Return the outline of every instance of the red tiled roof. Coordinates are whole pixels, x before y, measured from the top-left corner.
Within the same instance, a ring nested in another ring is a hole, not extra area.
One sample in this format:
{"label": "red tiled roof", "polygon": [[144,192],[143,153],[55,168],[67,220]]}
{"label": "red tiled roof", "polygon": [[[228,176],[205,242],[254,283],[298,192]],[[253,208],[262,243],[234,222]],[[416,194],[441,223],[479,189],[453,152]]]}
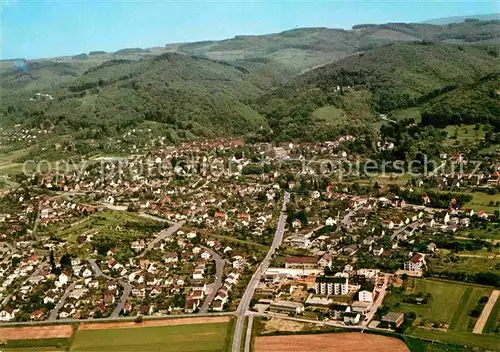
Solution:
{"label": "red tiled roof", "polygon": [[285,263],[292,263],[296,264],[303,263],[316,263],[317,261],[315,257],[297,257],[293,256],[295,257],[286,257],[285,259]]}

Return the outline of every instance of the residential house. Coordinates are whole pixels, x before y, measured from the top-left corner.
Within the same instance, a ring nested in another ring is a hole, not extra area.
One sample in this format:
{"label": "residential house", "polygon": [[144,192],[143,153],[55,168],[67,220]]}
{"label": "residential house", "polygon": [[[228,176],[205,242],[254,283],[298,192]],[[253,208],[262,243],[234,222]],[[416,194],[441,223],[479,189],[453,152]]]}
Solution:
{"label": "residential house", "polygon": [[299,219],[295,219],[292,223],[292,228],[296,229],[300,229],[302,226],[302,224],[300,220]]}
{"label": "residential house", "polygon": [[411,271],[418,271],[422,270],[424,263],[424,256],[420,254],[417,253],[412,256],[410,260],[404,263],[404,270]]}
{"label": "residential house", "polygon": [[14,308],[10,307],[7,307],[3,309],[5,310],[0,311],[0,321],[4,321],[4,322],[13,320],[15,317],[15,312]]}
{"label": "residential house", "polygon": [[195,312],[198,307],[199,302],[196,300],[190,297],[187,297],[185,303],[185,309],[184,309],[186,313],[191,313]]}
{"label": "residential house", "polygon": [[373,254],[376,256],[380,256],[383,252],[384,251],[383,247],[379,246],[375,246],[373,249]]}
{"label": "residential house", "polygon": [[346,312],[348,313],[344,313],[342,317],[345,324],[358,324],[360,320],[361,315],[357,312]]}
{"label": "residential house", "polygon": [[141,239],[140,241],[136,241],[132,242],[131,247],[132,250],[137,251],[141,251],[145,249],[145,244],[144,240]]}
{"label": "residential house", "polygon": [[214,301],[212,305],[212,310],[217,312],[221,312],[223,309],[224,303],[220,300],[214,300]]}
{"label": "residential house", "polygon": [[331,217],[328,217],[325,221],[325,226],[332,226],[336,225],[336,220]]}
{"label": "residential house", "polygon": [[324,269],[326,267],[331,268],[333,261],[332,256],[328,253],[324,253],[322,257],[318,260],[318,263],[317,263],[319,267]]}

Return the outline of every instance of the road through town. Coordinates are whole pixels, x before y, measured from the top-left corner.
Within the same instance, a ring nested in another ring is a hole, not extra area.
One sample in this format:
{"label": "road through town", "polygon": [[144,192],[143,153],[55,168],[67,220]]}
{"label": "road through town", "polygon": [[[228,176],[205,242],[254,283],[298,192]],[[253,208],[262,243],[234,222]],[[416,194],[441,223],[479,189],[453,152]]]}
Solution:
{"label": "road through town", "polygon": [[119,302],[110,316],[112,318],[118,317],[120,313],[123,309],[128,299],[132,289],[132,286],[128,283],[122,280],[118,280],[114,278],[103,273],[97,264],[95,260],[91,259],[90,258],[89,262],[93,270],[97,276],[101,276],[111,281],[117,281],[123,288],[123,292],[121,298]]}
{"label": "road through town", "polygon": [[224,272],[224,268],[225,262],[219,254],[212,250],[206,247],[202,246],[202,248],[210,254],[215,262],[216,266],[216,270],[215,279],[213,283],[208,285],[212,291],[207,296],[201,308],[200,309],[200,313],[205,313],[207,312],[219,289],[222,285],[222,277]]}
{"label": "road through town", "polygon": [[283,203],[282,210],[278,220],[275,236],[269,250],[261,264],[257,268],[255,272],[252,276],[243,295],[236,312],[237,316],[233,341],[232,350],[234,352],[240,352],[244,327],[245,316],[250,304],[250,301],[259,282],[262,274],[268,269],[272,256],[276,250],[282,243],[286,222],[287,215],[285,211],[290,198],[290,193],[285,192]]}
{"label": "road through town", "polygon": [[381,288],[376,290],[378,293],[377,298],[369,312],[367,314],[364,321],[363,321],[362,325],[367,326],[373,318],[374,315],[382,303],[386,294],[387,287],[389,279],[389,274],[384,274],[384,280],[383,284]]}

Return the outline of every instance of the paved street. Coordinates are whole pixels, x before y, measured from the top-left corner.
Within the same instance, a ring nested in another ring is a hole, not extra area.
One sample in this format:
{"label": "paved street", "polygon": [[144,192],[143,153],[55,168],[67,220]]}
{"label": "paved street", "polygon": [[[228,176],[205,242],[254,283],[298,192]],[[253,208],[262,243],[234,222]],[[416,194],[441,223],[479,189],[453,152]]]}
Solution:
{"label": "paved street", "polygon": [[15,247],[6,242],[2,242],[5,247],[9,248],[9,252],[2,261],[1,263],[4,264],[10,263],[12,259],[12,255],[15,253],[19,252],[18,251]]}
{"label": "paved street", "polygon": [[246,332],[244,352],[250,352],[251,342],[252,330],[253,324],[253,320],[254,316],[253,315],[249,315],[248,318],[247,330]]}
{"label": "paved street", "polygon": [[75,288],[76,284],[75,282],[74,282],[70,284],[61,298],[54,308],[50,313],[48,320],[51,321],[57,320],[58,314],[59,314],[59,310],[62,309],[67,298],[73,289]]}
{"label": "paved street", "polygon": [[[118,316],[120,317],[91,319],[75,319],[73,318],[61,319],[50,321],[46,320],[42,321],[16,322],[17,321],[5,322],[1,322],[0,327],[16,325],[14,326],[34,326],[38,325],[59,324],[66,324],[88,322],[97,322],[102,323],[111,322],[115,322],[134,321],[136,317],[134,316]],[[194,318],[212,317],[225,316],[232,316],[236,313],[232,312],[222,312],[218,313],[209,313],[203,314],[199,313],[179,314],[160,315],[148,316],[143,317],[144,320],[163,320],[183,318],[189,317]]]}
{"label": "paved street", "polygon": [[405,231],[409,228],[411,229],[411,231],[415,230],[419,225],[420,220],[418,220],[414,222],[402,227],[394,232],[391,236],[391,241],[393,241],[396,237],[396,236]]}
{"label": "paved street", "polygon": [[128,283],[122,280],[117,279],[107,275],[103,273],[99,267],[94,259],[90,259],[89,262],[92,268],[96,275],[104,277],[109,280],[116,281],[123,287],[123,292],[119,302],[114,310],[110,316],[112,318],[117,318],[124,307],[133,287]]}
{"label": "paved street", "polygon": [[357,210],[361,208],[361,206],[357,206],[359,207],[354,208],[347,213],[343,218],[341,221],[341,223],[345,226],[349,228],[354,222],[350,220],[351,216],[353,216],[357,211]]}
{"label": "paved street", "polygon": [[287,216],[285,212],[290,196],[289,192],[285,192],[282,209],[282,212],[279,217],[277,225],[276,233],[270,248],[263,261],[257,268],[250,280],[237,309],[237,318],[234,335],[232,349],[233,352],[240,352],[244,325],[245,315],[248,309],[249,309],[250,301],[259,282],[262,274],[268,269],[270,261],[277,248],[282,244]]}
{"label": "paved street", "polygon": [[215,281],[211,284],[208,285],[211,291],[209,295],[205,299],[204,303],[200,309],[200,313],[205,313],[207,312],[217,293],[222,284],[222,280],[225,261],[214,251],[206,247],[200,246],[211,255],[216,264],[216,268]]}
{"label": "paved street", "polygon": [[370,311],[366,316],[365,319],[362,324],[364,326],[368,326],[369,322],[372,320],[374,315],[382,303],[386,294],[386,290],[388,285],[389,278],[389,274],[384,274],[384,281],[383,285],[380,289],[376,289],[377,292],[378,290],[378,295],[376,300],[373,305]]}
{"label": "paved street", "polygon": [[138,258],[142,258],[149,251],[154,248],[154,245],[160,242],[166,238],[171,236],[175,233],[184,225],[184,221],[180,221],[180,222],[174,224],[168,228],[161,231],[158,235],[158,236],[148,243],[145,249],[138,257]]}
{"label": "paved street", "polygon": [[[38,266],[30,275],[27,279],[23,281],[23,282],[19,287],[26,285],[30,280],[39,274],[42,270],[48,263],[48,261],[42,261]],[[12,293],[7,296],[6,296],[2,302],[2,305],[3,307],[7,305],[10,301],[13,295]]]}

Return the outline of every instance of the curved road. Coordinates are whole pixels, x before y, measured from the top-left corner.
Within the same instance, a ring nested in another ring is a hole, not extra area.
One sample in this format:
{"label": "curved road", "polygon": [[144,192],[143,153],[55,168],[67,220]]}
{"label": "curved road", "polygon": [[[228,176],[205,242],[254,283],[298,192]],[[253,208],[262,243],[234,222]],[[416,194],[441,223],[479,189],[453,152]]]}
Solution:
{"label": "curved road", "polygon": [[103,273],[99,267],[94,259],[89,259],[89,262],[97,276],[101,276],[109,280],[116,281],[123,287],[123,293],[118,304],[110,316],[112,318],[117,318],[124,307],[133,287],[130,284],[118,279],[114,278]]}
{"label": "curved road", "polygon": [[200,246],[211,255],[216,264],[216,269],[215,280],[212,284],[208,285],[211,286],[211,292],[205,299],[204,303],[200,309],[200,313],[206,313],[211,304],[216,296],[217,293],[222,284],[223,271],[225,263],[224,259],[221,258],[219,254],[212,250],[206,247]]}
{"label": "curved road", "polygon": [[51,321],[57,320],[58,314],[59,314],[59,310],[63,307],[66,300],[69,295],[74,288],[75,288],[76,284],[77,283],[73,282],[68,287],[63,295],[57,304],[50,313],[48,320]]}
{"label": "curved road", "polygon": [[154,245],[166,238],[171,236],[175,233],[184,225],[184,221],[180,221],[180,222],[174,224],[166,229],[162,230],[154,239],[149,242],[144,250],[137,258],[141,258],[145,256],[146,253],[154,248]]}

